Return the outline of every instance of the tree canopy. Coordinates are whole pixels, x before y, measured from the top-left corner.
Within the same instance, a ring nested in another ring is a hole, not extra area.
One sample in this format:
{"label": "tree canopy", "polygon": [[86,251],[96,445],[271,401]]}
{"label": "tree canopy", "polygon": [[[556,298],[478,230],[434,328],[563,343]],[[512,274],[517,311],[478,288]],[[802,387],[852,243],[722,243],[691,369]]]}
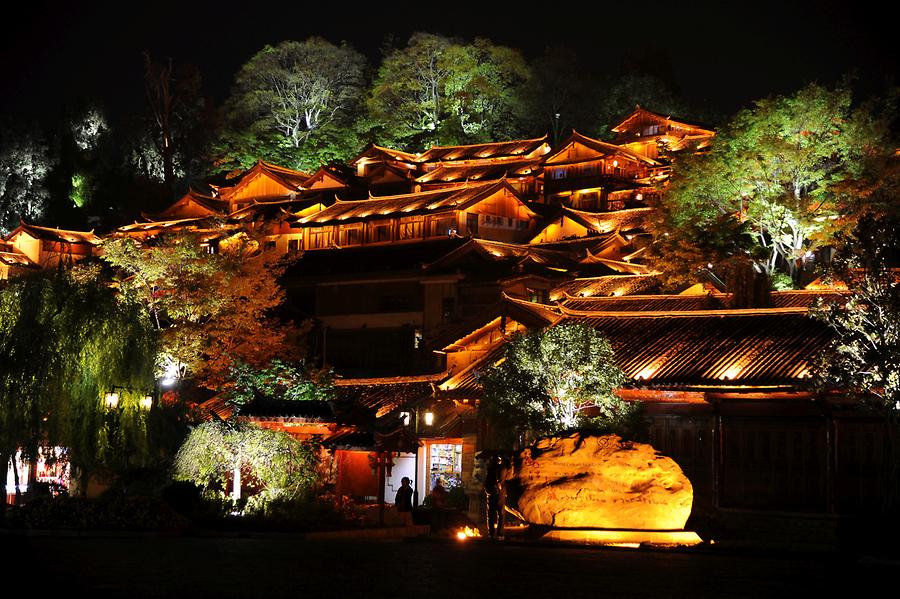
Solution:
{"label": "tree canopy", "polygon": [[[234,88],[224,108],[224,125],[217,149],[220,164],[248,167],[260,158],[297,168],[318,168],[318,152],[310,151],[321,145],[332,146],[348,141],[342,133],[352,129],[352,125],[360,110],[360,99],[364,89],[366,59],[346,43],[337,46],[321,38],[313,37],[302,42],[285,41],[275,46],[266,46],[246,63],[236,75]],[[341,148],[347,158],[356,147]]]}
{"label": "tree canopy", "polygon": [[612,347],[606,339],[590,327],[580,324],[564,324],[543,330],[533,330],[516,336],[507,344],[504,360],[490,369],[483,377],[484,396],[482,407],[493,420],[511,433],[534,436],[547,435],[582,426],[596,426],[627,434],[635,413],[636,407],[619,399],[612,391],[625,382],[625,376],[615,363]]}
{"label": "tree canopy", "polygon": [[[42,447],[58,445],[68,448],[70,463],[83,468],[129,459],[138,462],[149,453],[145,432],[146,418],[139,401],[154,390],[153,370],[157,346],[156,335],[147,315],[135,301],[117,295],[98,277],[95,269],[76,268],[13,281],[0,290],[0,352],[5,357],[0,363],[0,456],[4,465],[18,447],[31,457]],[[116,410],[110,411],[105,404],[105,394],[114,391],[119,395]]]}
{"label": "tree canopy", "polygon": [[197,235],[183,234],[143,246],[128,237],[106,242],[103,259],[118,269],[121,274],[120,286],[123,293],[143,305],[161,337],[160,371],[167,369],[190,375],[209,388],[218,389],[232,380],[232,368],[240,363],[263,368],[276,356],[288,359],[297,355],[299,331],[289,322],[281,322],[274,312],[283,304],[284,291],[276,280],[285,265],[268,254],[256,251],[256,245],[248,240],[236,239],[222,253],[212,254],[205,251]]}
{"label": "tree canopy", "polygon": [[175,458],[173,475],[175,479],[193,482],[206,492],[225,494],[229,480],[233,486],[232,499],[241,499],[241,486],[245,480],[261,492],[251,498],[246,508],[250,511],[264,509],[269,501],[277,499],[292,500],[305,498],[315,491],[320,481],[319,464],[319,445],[316,441],[299,442],[287,433],[236,422],[226,423],[211,421],[197,426],[188,436]]}
{"label": "tree canopy", "polygon": [[742,252],[754,260],[757,270],[771,276],[781,269],[796,279],[798,271],[815,250],[831,243],[835,232],[846,228],[849,221],[842,217],[857,210],[858,195],[846,192],[862,176],[872,155],[893,151],[886,142],[888,111],[876,111],[871,104],[854,105],[848,87],[829,89],[812,83],[793,95],[763,99],[741,112],[718,134],[709,153],[678,157],[653,227],[658,243],[655,253],[658,268],[666,273],[681,267],[670,255],[679,246],[690,248],[697,259],[688,266],[696,271],[707,263]]}
{"label": "tree canopy", "polygon": [[374,81],[367,102],[368,111],[384,141],[417,151],[437,144],[443,145],[515,138],[524,131],[525,106],[525,85],[531,76],[530,68],[519,51],[481,39],[468,43],[433,34],[418,32],[411,37],[406,47],[392,50],[385,57]]}

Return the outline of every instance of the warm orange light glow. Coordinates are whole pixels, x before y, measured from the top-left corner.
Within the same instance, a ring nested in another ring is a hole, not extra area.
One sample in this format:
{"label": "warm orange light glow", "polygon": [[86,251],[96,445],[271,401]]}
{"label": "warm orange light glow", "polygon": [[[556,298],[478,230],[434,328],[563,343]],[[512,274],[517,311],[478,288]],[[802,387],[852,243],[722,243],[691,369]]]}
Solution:
{"label": "warm orange light glow", "polygon": [[635,377],[636,380],[649,380],[658,369],[659,365],[657,364],[652,364],[643,368]]}
{"label": "warm orange light glow", "polygon": [[467,526],[457,530],[456,535],[457,539],[462,540],[467,540],[468,538],[479,537],[481,536],[480,532],[478,529]]}
{"label": "warm orange light glow", "polygon": [[739,377],[743,370],[743,366],[740,362],[733,364],[722,374],[721,378],[727,380],[734,380]]}
{"label": "warm orange light glow", "polygon": [[654,531],[602,530],[585,530],[571,529],[569,530],[553,530],[545,534],[542,538],[548,540],[623,547],[638,547],[642,545],[659,546],[692,546],[702,543],[702,539],[695,533],[690,531]]}

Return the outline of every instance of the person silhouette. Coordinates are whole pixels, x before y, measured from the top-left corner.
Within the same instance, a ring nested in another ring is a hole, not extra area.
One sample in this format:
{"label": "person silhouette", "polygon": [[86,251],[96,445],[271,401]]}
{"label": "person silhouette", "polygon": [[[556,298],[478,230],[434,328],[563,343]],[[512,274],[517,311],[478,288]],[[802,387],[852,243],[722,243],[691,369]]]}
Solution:
{"label": "person silhouette", "polygon": [[395,500],[395,505],[398,512],[411,512],[413,508],[412,503],[413,490],[411,486],[411,479],[407,477],[403,477],[401,480],[401,485],[396,493]]}

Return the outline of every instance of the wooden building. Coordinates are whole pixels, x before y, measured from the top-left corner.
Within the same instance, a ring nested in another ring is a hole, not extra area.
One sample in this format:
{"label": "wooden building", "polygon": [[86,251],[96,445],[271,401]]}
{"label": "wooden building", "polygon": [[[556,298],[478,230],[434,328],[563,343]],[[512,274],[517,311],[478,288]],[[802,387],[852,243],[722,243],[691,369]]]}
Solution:
{"label": "wooden building", "polygon": [[686,122],[682,119],[653,112],[637,105],[631,113],[611,129],[616,135],[613,143],[643,156],[656,160],[680,151],[699,151],[709,147],[716,132],[708,127]]}
{"label": "wooden building", "polygon": [[546,155],[543,161],[544,196],[547,203],[563,203],[572,208],[595,211],[610,211],[642,205],[648,194],[654,193],[656,183],[664,174],[664,167],[660,162],[637,153],[627,148],[600,141],[573,131],[572,135],[557,149]]}
{"label": "wooden building", "polygon": [[337,201],[320,212],[299,218],[292,226],[303,233],[303,249],[310,250],[392,243],[409,243],[429,239],[460,235],[500,241],[519,241],[527,238],[537,220],[537,214],[521,200],[514,189],[504,181],[400,195],[375,197],[358,201]]}
{"label": "wooden building", "polygon": [[14,255],[22,255],[31,263],[41,268],[54,268],[61,264],[69,264],[96,255],[102,242],[93,232],[75,231],[36,226],[22,222],[19,226],[5,237],[5,243],[5,253],[10,254],[4,262],[16,260],[22,267],[26,264],[18,258],[13,258]]}

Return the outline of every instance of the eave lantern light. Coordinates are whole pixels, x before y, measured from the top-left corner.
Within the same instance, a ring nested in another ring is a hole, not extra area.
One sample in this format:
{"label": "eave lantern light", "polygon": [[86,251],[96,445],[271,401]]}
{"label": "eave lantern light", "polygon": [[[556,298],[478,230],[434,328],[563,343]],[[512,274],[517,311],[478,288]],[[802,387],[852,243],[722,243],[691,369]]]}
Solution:
{"label": "eave lantern light", "polygon": [[146,410],[150,410],[152,406],[153,400],[152,395],[146,395],[140,399],[139,404],[142,409]]}
{"label": "eave lantern light", "polygon": [[424,413],[424,421],[426,426],[432,426],[434,422],[434,413],[430,410],[429,410]]}

